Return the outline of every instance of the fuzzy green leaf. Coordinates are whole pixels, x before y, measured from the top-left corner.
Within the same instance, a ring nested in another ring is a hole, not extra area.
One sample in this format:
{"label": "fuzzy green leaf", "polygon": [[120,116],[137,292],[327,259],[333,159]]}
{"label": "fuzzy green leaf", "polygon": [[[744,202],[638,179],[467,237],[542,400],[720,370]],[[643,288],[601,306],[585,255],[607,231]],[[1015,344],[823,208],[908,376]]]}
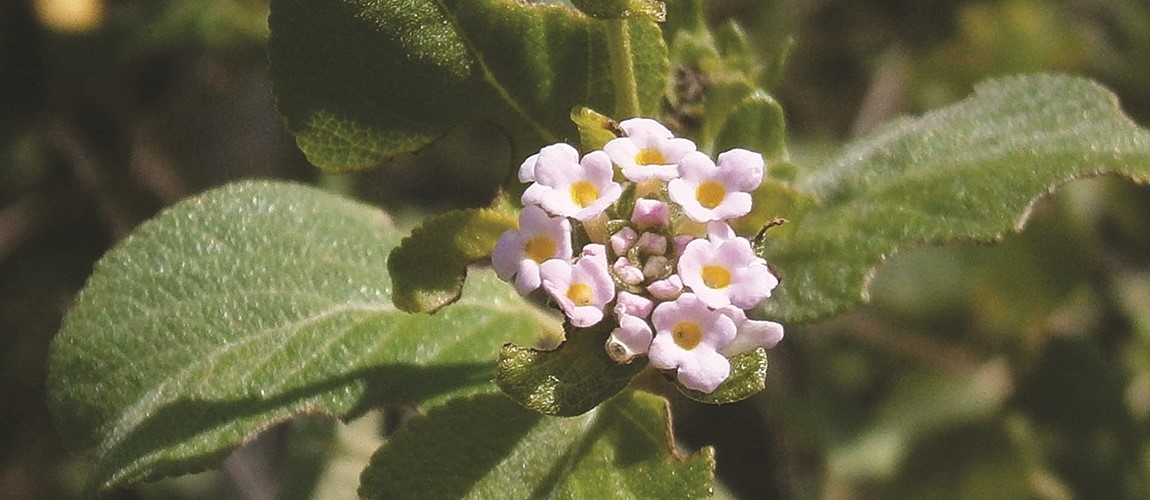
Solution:
{"label": "fuzzy green leaf", "polygon": [[565,322],[566,341],[557,348],[549,351],[522,347],[508,343],[501,351],[496,381],[497,385],[510,397],[525,407],[548,415],[561,416],[573,416],[585,413],[625,388],[635,376],[647,366],[645,358],[626,364],[618,364],[608,356],[605,345],[608,337],[616,325],[610,321],[605,321],[588,328],[576,328]]}
{"label": "fuzzy green leaf", "polygon": [[1073,77],[1040,75],[1000,79],[978,86],[971,98],[916,119],[901,120],[851,145],[834,165],[798,181],[797,188],[813,197],[818,205],[807,210],[790,238],[768,238],[767,257],[782,275],[782,285],[763,306],[762,315],[780,321],[810,321],[834,314],[865,301],[868,275],[885,257],[901,249],[932,243],[994,240],[1023,226],[1033,201],[1072,179],[1111,173],[1142,183],[1150,182],[1150,134],[1123,115],[1113,94],[1093,82]]}
{"label": "fuzzy green leaf", "polygon": [[449,403],[410,423],[378,451],[361,477],[360,496],[366,498],[701,498],[710,495],[713,481],[714,456],[712,448],[704,448],[690,457],[680,457],[672,442],[667,402],[650,394],[628,391],[590,412],[574,418],[550,418],[525,409],[498,395],[485,395]]}
{"label": "fuzzy green leaf", "polygon": [[426,220],[394,249],[387,263],[394,289],[392,299],[399,309],[409,312],[434,312],[459,299],[469,264],[489,256],[498,238],[507,230],[518,226],[515,218],[505,213],[484,209],[452,211]]}
{"label": "fuzzy green leaf", "polygon": [[49,398],[60,429],[77,449],[97,447],[91,486],[106,489],[164,475],[181,474],[209,467],[256,432],[300,413],[323,412],[347,417],[383,402],[423,402],[461,391],[490,390],[493,360],[502,342],[531,340],[543,329],[535,311],[487,271],[470,279],[467,298],[435,316],[405,314],[392,306],[386,271],[388,253],[400,237],[383,212],[313,188],[272,182],[247,182],[218,189],[179,204],[147,222],[102,258],[68,315],[50,353]]}
{"label": "fuzzy green leaf", "polygon": [[[577,136],[568,116],[572,107],[583,105],[598,109],[614,109],[615,99],[607,47],[606,24],[564,6],[531,4],[512,0],[272,0],[269,20],[271,71],[278,105],[300,146],[311,162],[330,171],[371,167],[387,157],[418,150],[463,121],[478,121],[497,125],[512,140],[512,158],[523,158],[544,144]],[[658,25],[638,16],[627,20],[635,60],[641,109],[648,114],[657,110],[667,72],[666,49]],[[509,165],[475,165],[505,172]]]}

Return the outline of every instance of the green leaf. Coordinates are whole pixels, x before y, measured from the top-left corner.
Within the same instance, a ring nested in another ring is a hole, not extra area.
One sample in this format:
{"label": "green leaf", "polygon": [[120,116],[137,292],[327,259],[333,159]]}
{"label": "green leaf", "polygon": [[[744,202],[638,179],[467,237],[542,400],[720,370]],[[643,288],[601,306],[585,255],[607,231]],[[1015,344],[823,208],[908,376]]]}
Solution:
{"label": "green leaf", "polygon": [[684,387],[675,377],[673,373],[668,372],[667,377],[679,391],[689,398],[696,401],[709,404],[723,404],[741,401],[765,389],[765,380],[768,364],[765,349],[759,348],[754,350],[740,354],[730,358],[731,370],[729,378],[725,381],[712,393],[705,393]]}
{"label": "green leaf", "polygon": [[506,344],[500,354],[496,383],[508,396],[525,407],[548,415],[559,416],[573,416],[585,413],[625,388],[635,376],[647,366],[645,358],[626,364],[617,364],[607,354],[605,344],[616,324],[607,320],[588,328],[575,328],[565,321],[566,341],[554,350],[541,350]]}
{"label": "green leaf", "polygon": [[503,342],[534,339],[542,328],[536,309],[517,298],[513,290],[484,271],[469,281],[467,298],[435,316],[404,314],[392,306],[386,271],[388,253],[400,237],[383,212],[312,188],[283,183],[247,182],[215,190],[176,205],[144,224],[101,259],[51,347],[48,388],[51,405],[62,433],[78,449],[96,446],[95,468],[89,484],[106,489],[164,475],[185,473],[209,467],[254,433],[297,414],[321,412],[347,417],[383,402],[423,402],[461,391],[490,390],[493,357]]}
{"label": "green leaf", "polygon": [[484,395],[449,403],[410,423],[378,451],[361,477],[360,496],[364,498],[698,498],[709,496],[713,482],[714,450],[708,447],[688,457],[679,456],[672,441],[667,401],[649,394],[629,390],[585,415],[571,418],[549,418],[525,409],[497,395]]}
{"label": "green leaf", "polygon": [[776,227],[772,227],[767,235],[768,238],[781,237],[789,237],[800,224],[806,212],[816,205],[815,201],[785,184],[767,178],[762,184],[751,193],[753,198],[752,210],[745,216],[732,220],[731,225],[739,235],[756,235],[766,226],[780,219],[788,222]]}
{"label": "green leaf", "polygon": [[714,150],[720,152],[736,148],[750,149],[760,153],[769,161],[778,161],[786,159],[785,122],[782,107],[773,97],[761,90],[756,90],[736,104],[716,137]]}
{"label": "green leaf", "polygon": [[653,0],[571,0],[571,3],[581,11],[597,19],[617,19],[638,16],[644,17],[655,22],[666,21],[666,7],[661,1]]}
{"label": "green leaf", "polygon": [[773,73],[780,70],[775,66],[783,64],[782,55],[775,58],[770,68],[758,61],[758,50],[739,26],[732,21],[714,30],[707,25],[702,0],[685,0],[671,3],[671,15],[680,17],[668,23],[670,58],[675,70],[667,95],[673,115],[694,139],[706,151],[721,152],[737,147],[758,151],[769,161],[778,162],[787,159],[784,116],[781,106],[763,89],[760,80],[765,68]]}
{"label": "green leaf", "polygon": [[1111,173],[1143,183],[1150,181],[1150,134],[1120,113],[1115,96],[1095,83],[1074,77],[1041,75],[1000,79],[978,86],[972,98],[917,118],[899,121],[851,145],[834,165],[798,181],[797,189],[809,193],[819,205],[808,210],[790,238],[768,238],[767,257],[782,275],[782,284],[759,313],[783,322],[811,321],[832,315],[865,301],[868,275],[885,257],[901,249],[932,243],[996,240],[1008,232],[1021,230],[1033,201],[1072,179]]}
{"label": "green leaf", "polygon": [[576,125],[579,132],[580,144],[583,151],[591,151],[601,149],[609,142],[623,134],[617,122],[604,115],[586,107],[578,107],[572,109],[570,118]]}
{"label": "green leaf", "polygon": [[[577,135],[567,115],[579,104],[597,109],[614,109],[615,99],[607,47],[606,24],[565,7],[504,0],[272,0],[269,20],[271,72],[279,108],[309,161],[328,170],[343,170],[369,167],[392,155],[418,150],[463,121],[493,123],[512,139],[512,158],[523,158],[544,144]],[[650,113],[658,109],[667,72],[666,48],[657,24],[636,16],[628,20],[642,111]],[[503,172],[512,165],[476,165]]]}
{"label": "green leaf", "polygon": [[394,289],[392,298],[397,308],[409,312],[434,312],[459,299],[467,272],[467,265],[489,256],[498,238],[507,230],[517,228],[517,220],[511,215],[488,209],[454,210],[426,220],[407,237],[392,251],[388,265]]}

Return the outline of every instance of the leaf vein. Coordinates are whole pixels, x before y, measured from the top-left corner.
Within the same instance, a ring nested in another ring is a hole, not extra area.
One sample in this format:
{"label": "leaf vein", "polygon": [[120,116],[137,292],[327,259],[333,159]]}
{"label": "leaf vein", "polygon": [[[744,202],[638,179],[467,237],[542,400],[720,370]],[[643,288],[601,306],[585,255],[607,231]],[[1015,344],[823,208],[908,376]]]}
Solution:
{"label": "leaf vein", "polygon": [[501,99],[547,142],[556,142],[559,138],[544,127],[529,114],[520,103],[501,82],[497,80],[491,68],[479,48],[467,35],[458,18],[451,12],[451,8],[446,5],[443,0],[435,0],[436,5],[451,24],[468,50],[475,58],[478,66],[482,72],[483,80],[488,83]]}

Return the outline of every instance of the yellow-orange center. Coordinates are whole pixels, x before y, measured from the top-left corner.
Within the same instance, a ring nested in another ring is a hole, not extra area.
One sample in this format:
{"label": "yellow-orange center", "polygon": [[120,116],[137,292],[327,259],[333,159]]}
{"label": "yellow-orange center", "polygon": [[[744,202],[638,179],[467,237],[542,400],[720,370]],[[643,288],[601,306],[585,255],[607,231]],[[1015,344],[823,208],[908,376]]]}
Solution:
{"label": "yellow-orange center", "polygon": [[710,288],[715,289],[721,289],[727,287],[731,282],[731,272],[724,267],[715,265],[710,265],[702,267],[701,276],[704,284]]}
{"label": "yellow-orange center", "polygon": [[708,181],[699,185],[696,190],[696,198],[702,206],[708,209],[713,209],[722,203],[727,193],[725,187],[716,181]]}
{"label": "yellow-orange center", "polygon": [[698,346],[702,339],[702,331],[698,323],[687,321],[681,321],[675,325],[672,331],[672,338],[676,344],[685,350],[691,350]]}
{"label": "yellow-orange center", "polygon": [[635,163],[638,165],[662,165],[667,163],[667,160],[660,150],[653,148],[643,148],[635,155]]}
{"label": "yellow-orange center", "polygon": [[581,283],[574,283],[568,289],[566,295],[576,306],[585,306],[590,305],[594,302],[592,289],[589,285]]}
{"label": "yellow-orange center", "polygon": [[584,181],[580,181],[571,184],[569,189],[571,198],[579,207],[584,208],[591,204],[599,198],[599,193],[595,186],[589,182]]}
{"label": "yellow-orange center", "polygon": [[526,256],[538,263],[542,263],[547,260],[555,257],[557,249],[557,242],[548,236],[541,235],[530,239],[524,244],[524,251]]}

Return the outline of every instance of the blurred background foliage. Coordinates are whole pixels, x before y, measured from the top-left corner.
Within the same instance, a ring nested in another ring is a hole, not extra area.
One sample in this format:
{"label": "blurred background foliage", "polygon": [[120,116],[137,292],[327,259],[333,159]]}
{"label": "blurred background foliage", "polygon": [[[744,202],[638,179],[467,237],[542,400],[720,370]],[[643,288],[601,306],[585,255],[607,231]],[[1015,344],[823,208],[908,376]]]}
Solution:
{"label": "blurred background foliage", "polygon": [[[1035,205],[1027,229],[993,246],[966,244],[917,250],[893,257],[873,276],[871,305],[825,323],[789,326],[788,336],[772,356],[767,391],[748,401],[717,407],[688,402],[670,394],[683,447],[717,446],[721,495],[749,498],[1150,498],[1150,188],[1108,178],[1071,183]],[[325,185],[391,209],[402,222],[447,208],[485,204],[503,179],[473,175],[468,165],[507,157],[500,135],[479,126],[463,126],[424,152],[396,159],[375,172],[324,178],[303,159],[275,112],[266,70],[267,0],[0,0],[0,493],[14,499],[79,497],[86,461],[65,451],[44,403],[45,355],[64,312],[100,254],[156,211],[192,193],[239,178],[275,177]],[[736,22],[765,61],[793,39],[793,52],[774,92],[786,109],[792,164],[807,169],[834,155],[839,144],[901,114],[915,114],[955,101],[981,79],[1015,72],[1056,71],[1088,75],[1116,91],[1126,112],[1145,127],[1150,123],[1150,6],[1144,0],[711,0],[707,18],[715,27]],[[229,458],[221,470],[107,494],[111,498],[333,498],[352,495],[363,462],[385,435],[413,414],[411,408],[390,408],[344,427],[322,417],[309,417],[271,430]]]}

